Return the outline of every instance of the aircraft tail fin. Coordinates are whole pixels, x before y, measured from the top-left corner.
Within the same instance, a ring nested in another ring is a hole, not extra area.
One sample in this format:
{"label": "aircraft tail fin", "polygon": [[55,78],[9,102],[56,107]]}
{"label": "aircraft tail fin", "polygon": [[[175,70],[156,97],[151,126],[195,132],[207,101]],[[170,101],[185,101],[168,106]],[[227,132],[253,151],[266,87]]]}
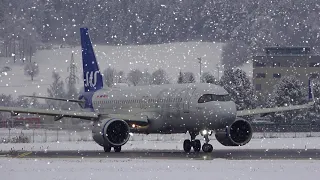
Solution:
{"label": "aircraft tail fin", "polygon": [[84,88],[85,92],[94,92],[98,90],[103,88],[103,80],[99,67],[98,63],[96,59],[95,55],[89,35],[88,28],[80,28],[81,41],[82,53],[83,73],[84,84]]}

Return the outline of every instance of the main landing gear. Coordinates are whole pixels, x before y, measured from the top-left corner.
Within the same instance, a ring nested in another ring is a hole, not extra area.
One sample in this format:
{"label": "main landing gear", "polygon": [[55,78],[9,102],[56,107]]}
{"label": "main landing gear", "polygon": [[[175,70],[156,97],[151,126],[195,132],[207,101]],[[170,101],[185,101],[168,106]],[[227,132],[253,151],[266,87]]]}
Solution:
{"label": "main landing gear", "polygon": [[[112,146],[108,145],[105,145],[104,147],[104,151],[107,152],[111,152],[111,150]],[[115,152],[121,152],[121,146],[113,146]]]}
{"label": "main landing gear", "polygon": [[195,139],[198,134],[199,133],[191,132],[190,131],[191,140],[187,139],[184,141],[183,146],[185,152],[190,152],[191,150],[191,148],[193,148],[195,152],[199,152],[201,148],[201,143],[199,139]]}
{"label": "main landing gear", "polygon": [[[194,150],[194,152],[200,152],[201,148],[201,143],[199,139],[195,139],[196,137],[199,133],[191,132],[190,131],[191,140],[188,139],[184,140],[183,147],[184,151],[186,152],[190,152],[192,147]],[[205,130],[201,132],[201,135],[204,136],[206,142],[202,145],[202,148],[203,152],[212,152],[213,150],[213,146],[208,142],[210,141],[208,136],[212,134],[210,133],[212,132]]]}

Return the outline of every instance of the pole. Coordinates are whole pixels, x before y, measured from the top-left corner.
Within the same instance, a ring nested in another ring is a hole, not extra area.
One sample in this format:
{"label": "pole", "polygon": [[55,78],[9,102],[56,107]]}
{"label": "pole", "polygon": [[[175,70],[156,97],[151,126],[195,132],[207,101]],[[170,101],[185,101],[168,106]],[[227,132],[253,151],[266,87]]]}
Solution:
{"label": "pole", "polygon": [[201,82],[201,72],[202,58],[200,57],[196,58],[199,60],[200,68],[200,84]]}
{"label": "pole", "polygon": [[30,62],[31,64],[32,52],[32,46],[30,46]]}

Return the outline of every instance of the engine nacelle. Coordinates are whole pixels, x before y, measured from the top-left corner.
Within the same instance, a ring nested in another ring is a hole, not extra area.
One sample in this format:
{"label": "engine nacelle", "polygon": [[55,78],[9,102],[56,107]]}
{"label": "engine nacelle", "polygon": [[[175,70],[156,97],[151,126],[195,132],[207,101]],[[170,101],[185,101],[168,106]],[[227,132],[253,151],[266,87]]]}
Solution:
{"label": "engine nacelle", "polygon": [[92,131],[93,135],[93,139],[100,145],[103,146],[107,143],[111,145],[112,146],[121,146],[123,145],[129,140],[130,136],[130,128],[128,124],[128,123],[121,119],[117,119],[111,118],[109,119],[105,119],[99,122],[94,123],[94,127]]}
{"label": "engine nacelle", "polygon": [[246,144],[251,140],[252,136],[252,128],[250,123],[244,119],[240,118],[237,118],[236,121],[235,121],[223,131],[217,131],[215,135],[216,138],[222,145],[227,146],[242,146]]}

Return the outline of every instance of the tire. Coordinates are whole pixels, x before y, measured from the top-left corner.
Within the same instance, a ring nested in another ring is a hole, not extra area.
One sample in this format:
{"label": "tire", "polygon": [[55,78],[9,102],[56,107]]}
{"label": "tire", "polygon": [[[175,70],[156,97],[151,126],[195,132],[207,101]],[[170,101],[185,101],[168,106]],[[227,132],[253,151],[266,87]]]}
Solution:
{"label": "tire", "polygon": [[202,148],[203,152],[210,153],[213,151],[213,146],[210,144],[203,144]]}
{"label": "tire", "polygon": [[114,149],[115,152],[121,152],[121,146],[115,146]]}
{"label": "tire", "polygon": [[183,148],[185,152],[190,152],[192,146],[191,145],[191,141],[187,139],[188,140],[185,140],[183,144]]}
{"label": "tire", "polygon": [[196,139],[193,143],[193,148],[195,152],[200,152],[201,148],[201,143],[199,139]]}
{"label": "tire", "polygon": [[109,146],[104,146],[104,152],[110,152],[111,151],[111,147]]}

